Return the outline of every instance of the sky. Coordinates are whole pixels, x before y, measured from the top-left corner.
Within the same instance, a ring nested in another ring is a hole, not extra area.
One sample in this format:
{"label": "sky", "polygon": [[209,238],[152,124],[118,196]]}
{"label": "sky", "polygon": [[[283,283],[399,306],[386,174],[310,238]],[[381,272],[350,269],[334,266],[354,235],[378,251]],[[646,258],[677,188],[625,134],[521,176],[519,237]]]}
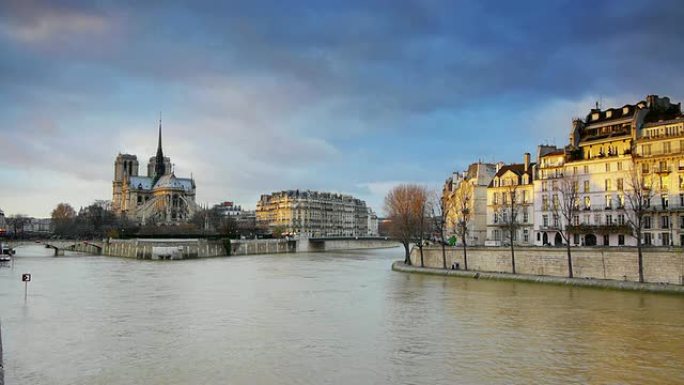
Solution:
{"label": "sky", "polygon": [[534,154],[539,143],[566,145],[572,118],[585,116],[598,100],[605,109],[643,100],[649,94],[668,95],[677,103],[684,100],[684,22],[684,6],[676,1],[384,1],[53,1],[1,0],[0,9],[0,207],[7,215],[20,214],[47,218],[58,203],[66,202],[77,208],[99,199],[111,199],[115,157],[120,153],[137,154],[144,174],[147,160],[156,153],[158,117],[163,114],[164,153],[172,159],[177,177],[195,177],[198,203],[211,204],[229,200],[252,210],[261,194],[290,189],[310,189],[346,193],[362,199],[381,215],[384,195],[397,183],[418,183],[438,191],[446,178],[475,161],[521,162],[524,151]]}

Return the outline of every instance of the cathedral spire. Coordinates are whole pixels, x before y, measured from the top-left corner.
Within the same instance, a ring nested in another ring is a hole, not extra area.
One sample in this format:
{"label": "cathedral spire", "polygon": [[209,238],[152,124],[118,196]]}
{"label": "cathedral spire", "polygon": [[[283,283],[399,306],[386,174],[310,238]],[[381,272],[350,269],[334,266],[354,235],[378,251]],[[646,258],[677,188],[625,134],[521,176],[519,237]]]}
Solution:
{"label": "cathedral spire", "polygon": [[162,147],[162,125],[161,114],[160,112],[159,126],[158,141],[158,145],[155,162],[155,181],[165,174],[166,170],[165,171],[164,157]]}

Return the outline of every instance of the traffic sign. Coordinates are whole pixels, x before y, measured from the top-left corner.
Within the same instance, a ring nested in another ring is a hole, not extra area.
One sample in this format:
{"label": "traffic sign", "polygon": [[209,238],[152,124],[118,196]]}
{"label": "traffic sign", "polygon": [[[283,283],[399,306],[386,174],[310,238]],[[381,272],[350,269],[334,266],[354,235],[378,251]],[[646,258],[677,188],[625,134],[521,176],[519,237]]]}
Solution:
{"label": "traffic sign", "polygon": [[31,274],[27,273],[23,274],[22,275],[22,282],[30,282],[31,280]]}

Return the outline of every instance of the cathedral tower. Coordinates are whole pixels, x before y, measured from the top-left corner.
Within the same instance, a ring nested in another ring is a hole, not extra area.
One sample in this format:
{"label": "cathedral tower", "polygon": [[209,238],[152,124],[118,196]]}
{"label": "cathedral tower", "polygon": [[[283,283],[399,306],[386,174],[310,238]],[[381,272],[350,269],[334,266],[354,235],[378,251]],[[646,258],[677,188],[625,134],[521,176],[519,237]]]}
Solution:
{"label": "cathedral tower", "polygon": [[115,161],[115,173],[113,183],[113,191],[112,208],[114,212],[118,213],[122,208],[122,187],[127,177],[134,176],[138,176],[139,166],[137,156],[128,154],[119,154]]}

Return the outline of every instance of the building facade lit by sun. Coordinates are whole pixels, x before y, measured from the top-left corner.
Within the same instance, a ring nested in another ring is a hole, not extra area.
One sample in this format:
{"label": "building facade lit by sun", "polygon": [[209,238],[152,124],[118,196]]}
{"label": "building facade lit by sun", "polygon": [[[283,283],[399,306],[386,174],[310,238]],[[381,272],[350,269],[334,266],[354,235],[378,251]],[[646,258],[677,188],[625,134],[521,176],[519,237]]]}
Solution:
{"label": "building facade lit by sun", "polygon": [[[538,146],[535,163],[527,159],[521,164],[499,164],[487,183],[486,222],[477,220],[483,209],[474,196],[469,234],[472,244],[503,245],[512,241],[502,232],[505,225],[502,208],[505,199],[511,198],[511,183],[518,183],[515,194],[518,223],[513,242],[519,245],[558,246],[566,243],[562,232],[570,229],[569,243],[574,246],[633,246],[637,244],[629,224],[629,216],[634,214],[628,204],[636,178],[649,190],[648,211],[644,218],[642,242],[647,245],[662,246],[684,246],[684,116],[681,110],[681,103],[672,103],[669,98],[650,94],[644,100],[618,107],[591,109],[585,118],[572,120],[568,144],[563,147],[544,145]],[[576,193],[573,214],[569,220],[559,213],[558,207],[563,203],[564,186],[570,186]],[[450,178],[445,185],[443,198],[453,206],[457,205],[455,193],[468,178]],[[452,222],[451,233],[456,233]],[[480,242],[480,234],[486,235]]]}

